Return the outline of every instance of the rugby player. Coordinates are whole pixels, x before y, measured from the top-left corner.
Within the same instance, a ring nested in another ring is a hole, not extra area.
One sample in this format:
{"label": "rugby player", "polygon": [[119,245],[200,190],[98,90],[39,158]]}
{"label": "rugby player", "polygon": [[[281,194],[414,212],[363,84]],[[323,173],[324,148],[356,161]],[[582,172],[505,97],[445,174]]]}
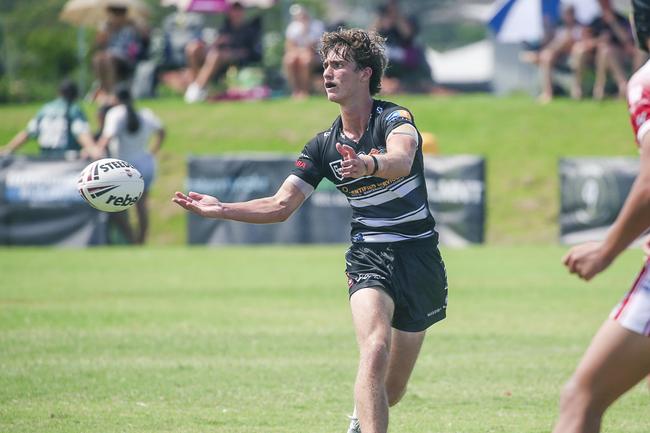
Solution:
{"label": "rugby player", "polygon": [[[590,433],[599,432],[604,412],[613,402],[650,373],[650,260],[647,256],[649,248],[645,244],[646,258],[644,266],[630,290],[598,331],[562,394],[559,419],[553,433]],[[621,211],[604,241],[584,244],[572,248],[563,259],[569,271],[588,281],[609,266],[621,252],[650,226],[650,90],[650,60],[634,74],[629,83],[627,92],[629,111],[640,154],[640,171]],[[633,0],[633,19],[639,47],[647,52],[650,45],[650,0]]]}
{"label": "rugby player", "polygon": [[222,203],[217,198],[195,192],[175,194],[173,201],[184,208],[204,217],[227,219],[253,223],[270,223],[284,221],[307,199],[323,178],[327,178],[346,196],[353,211],[350,247],[345,258],[351,310],[360,356],[355,386],[355,408],[349,424],[349,433],[386,433],[388,426],[388,408],[402,399],[428,327],[446,317],[447,281],[444,265],[437,246],[438,237],[428,203],[423,171],[422,141],[411,113],[403,107],[373,98],[379,91],[386,62],[384,40],[375,33],[357,29],[348,29],[323,34],[320,54],[324,66],[323,79],[328,99],[340,105],[340,114],[326,131],[319,133],[305,146],[292,171],[274,196],[238,203]]}

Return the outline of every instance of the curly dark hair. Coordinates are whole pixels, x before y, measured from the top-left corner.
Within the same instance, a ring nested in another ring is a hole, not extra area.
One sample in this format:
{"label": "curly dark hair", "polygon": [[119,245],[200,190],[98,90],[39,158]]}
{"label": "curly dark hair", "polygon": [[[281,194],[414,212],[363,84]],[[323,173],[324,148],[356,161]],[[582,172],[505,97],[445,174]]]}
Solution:
{"label": "curly dark hair", "polygon": [[355,62],[359,69],[370,67],[372,71],[369,84],[370,95],[376,95],[381,89],[381,80],[387,64],[387,58],[385,52],[385,38],[374,32],[361,29],[339,29],[332,32],[326,32],[321,39],[321,47],[319,51],[320,57],[324,60],[331,51],[345,60]]}

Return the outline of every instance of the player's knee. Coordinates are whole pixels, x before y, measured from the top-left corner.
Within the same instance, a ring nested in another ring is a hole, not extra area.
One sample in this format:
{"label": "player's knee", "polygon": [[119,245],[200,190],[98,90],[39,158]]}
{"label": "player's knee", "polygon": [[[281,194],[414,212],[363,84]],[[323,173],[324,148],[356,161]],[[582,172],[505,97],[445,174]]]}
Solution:
{"label": "player's knee", "polygon": [[543,50],[540,54],[540,63],[547,65],[549,65],[553,62],[554,56],[553,52],[549,50]]}
{"label": "player's knee", "polygon": [[362,345],[360,349],[362,358],[367,362],[373,365],[383,366],[383,365],[387,364],[389,352],[389,345],[385,339],[374,337],[369,337]]}
{"label": "player's knee", "polygon": [[585,417],[598,412],[592,393],[586,384],[573,378],[572,377],[565,385],[562,391],[560,399],[560,413],[566,416],[585,418]]}
{"label": "player's knee", "polygon": [[407,388],[407,386],[401,386],[403,387],[393,389],[389,388],[385,391],[387,391],[388,403],[390,407],[395,406],[402,399],[406,392]]}

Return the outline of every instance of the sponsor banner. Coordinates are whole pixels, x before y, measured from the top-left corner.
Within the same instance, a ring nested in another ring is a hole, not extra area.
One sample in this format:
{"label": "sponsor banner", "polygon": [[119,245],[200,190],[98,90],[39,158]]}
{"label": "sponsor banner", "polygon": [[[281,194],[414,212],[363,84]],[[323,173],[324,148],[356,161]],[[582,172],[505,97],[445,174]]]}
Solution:
{"label": "sponsor banner", "polygon": [[[224,202],[239,202],[274,195],[293,167],[294,160],[283,156],[254,156],[243,156],[198,157],[189,159],[187,189],[215,196]],[[291,216],[285,224],[252,224],[203,218],[190,213],[188,220],[188,240],[190,244],[243,244],[266,243],[304,243],[311,242],[311,233],[315,231],[309,226],[304,206]]]}
{"label": "sponsor banner", "polygon": [[[188,243],[193,244],[307,243],[348,243],[352,211],[345,196],[338,191],[331,182],[324,179],[310,197],[286,223],[262,225],[207,219],[188,213]],[[429,204],[438,224],[437,229],[441,235],[441,244],[457,246],[483,242],[484,236],[485,194],[485,167],[483,158],[471,156],[427,157],[425,159],[425,174],[429,191]],[[273,195],[291,171],[296,159],[290,156],[264,155],[234,155],[214,157],[193,157],[188,160],[188,172],[187,189],[216,196],[224,202],[240,202]]]}
{"label": "sponsor banner", "polygon": [[486,211],[485,164],[484,158],[472,155],[430,156],[424,156],[424,171],[428,194],[430,208],[436,221],[436,228],[440,235],[440,243],[444,245],[458,247],[473,243],[483,243]]}
{"label": "sponsor banner", "polygon": [[591,157],[589,158],[560,158],[559,163],[561,202],[559,219],[560,231],[560,242],[567,244],[571,244],[594,240],[602,240],[610,226],[615,220],[622,206],[639,171],[639,159],[631,157]]}
{"label": "sponsor banner", "polygon": [[76,185],[79,174],[88,161],[73,161],[46,159],[31,157],[8,157],[0,159],[0,245],[40,245],[85,246],[105,243],[106,216],[91,208],[78,194]]}

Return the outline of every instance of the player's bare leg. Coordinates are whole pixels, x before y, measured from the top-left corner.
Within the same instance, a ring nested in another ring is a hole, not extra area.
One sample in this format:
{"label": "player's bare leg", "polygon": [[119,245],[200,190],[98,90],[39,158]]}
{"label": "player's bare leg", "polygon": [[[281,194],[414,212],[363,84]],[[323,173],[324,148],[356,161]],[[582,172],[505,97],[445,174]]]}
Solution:
{"label": "player's bare leg", "polygon": [[629,331],[611,319],[604,323],[594,338],[574,374],[563,390],[560,407],[560,416],[553,433],[596,433],[600,431],[602,417],[606,409],[619,397],[650,373],[650,338]]}
{"label": "player's bare leg", "polygon": [[386,389],[389,407],[395,406],[401,399],[406,391],[408,382],[419,354],[425,335],[426,331],[416,332],[407,332],[393,329],[386,382]]}
{"label": "player's bare leg", "polygon": [[126,239],[129,244],[135,243],[135,236],[132,228],[130,224],[129,219],[128,211],[122,211],[113,213],[109,216],[109,220],[116,225],[118,229]]}
{"label": "player's bare leg", "polygon": [[135,243],[140,244],[144,244],[146,240],[149,225],[148,206],[148,192],[144,191],[141,197],[136,204],[137,217],[138,221],[138,228],[137,235],[135,238]]}
{"label": "player's bare leg", "polygon": [[206,48],[205,44],[201,41],[190,41],[185,48],[185,53],[187,61],[187,65],[189,74],[189,83],[194,82],[197,78],[200,70],[205,60],[206,54]]}
{"label": "player's bare leg", "polygon": [[355,330],[360,353],[360,357],[355,387],[355,401],[357,413],[363,433],[386,433],[388,426],[388,400],[385,383],[388,370],[391,341],[391,322],[394,310],[394,304],[390,296],[380,289],[365,288],[359,290],[352,295],[350,302]]}

